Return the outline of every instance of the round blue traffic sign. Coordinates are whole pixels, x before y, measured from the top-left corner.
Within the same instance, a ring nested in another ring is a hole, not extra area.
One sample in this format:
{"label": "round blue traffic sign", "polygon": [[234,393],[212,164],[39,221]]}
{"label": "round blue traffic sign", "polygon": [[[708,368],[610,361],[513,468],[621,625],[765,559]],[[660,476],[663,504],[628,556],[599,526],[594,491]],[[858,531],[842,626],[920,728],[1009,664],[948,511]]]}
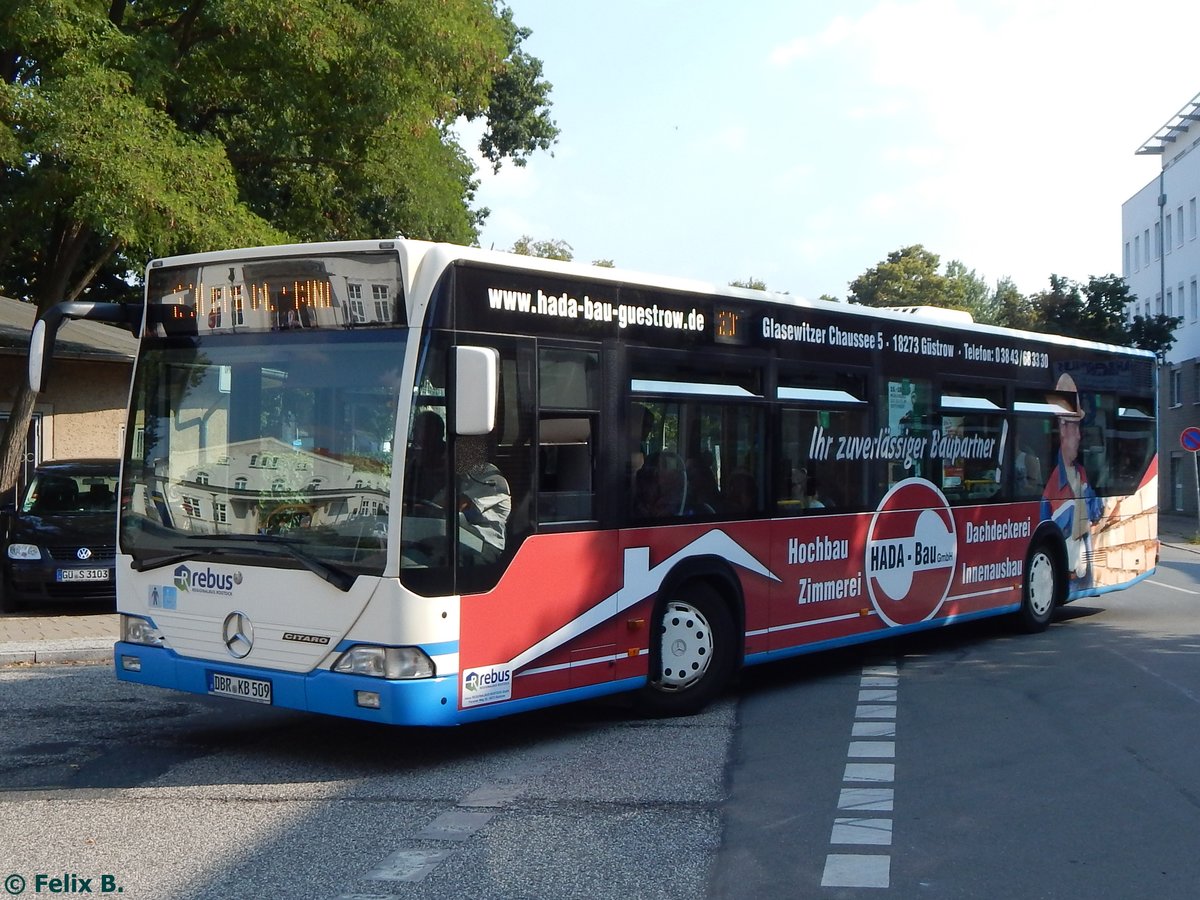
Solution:
{"label": "round blue traffic sign", "polygon": [[1193,452],[1200,451],[1200,428],[1192,426],[1184,429],[1181,434],[1180,441],[1184,449]]}

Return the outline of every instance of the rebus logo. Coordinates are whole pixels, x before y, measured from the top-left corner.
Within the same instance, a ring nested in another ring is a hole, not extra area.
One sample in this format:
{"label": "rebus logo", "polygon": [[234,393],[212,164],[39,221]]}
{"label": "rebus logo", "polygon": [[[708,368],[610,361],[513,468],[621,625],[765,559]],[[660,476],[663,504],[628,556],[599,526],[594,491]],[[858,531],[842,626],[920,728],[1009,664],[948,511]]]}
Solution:
{"label": "rebus logo", "polygon": [[511,672],[506,671],[494,671],[472,672],[467,676],[464,686],[466,690],[473,691],[489,687],[505,684],[511,680]]}
{"label": "rebus logo", "polygon": [[462,705],[466,707],[507,700],[511,698],[512,690],[512,670],[510,666],[497,665],[467,670],[462,675]]}
{"label": "rebus logo", "polygon": [[178,590],[188,592],[201,592],[231,594],[234,586],[241,581],[241,573],[225,574],[214,572],[210,567],[203,570],[192,571],[187,565],[181,565],[174,570],[174,584]]}

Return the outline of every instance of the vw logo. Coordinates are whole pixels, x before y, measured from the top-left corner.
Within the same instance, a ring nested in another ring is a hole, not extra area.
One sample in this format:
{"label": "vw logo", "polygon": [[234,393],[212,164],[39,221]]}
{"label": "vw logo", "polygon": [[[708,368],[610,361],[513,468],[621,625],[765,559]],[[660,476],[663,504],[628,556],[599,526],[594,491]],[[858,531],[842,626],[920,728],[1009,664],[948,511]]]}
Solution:
{"label": "vw logo", "polygon": [[83,547],[76,550],[76,555],[79,560],[86,560],[92,558],[92,551],[88,547]]}
{"label": "vw logo", "polygon": [[235,611],[226,617],[223,624],[222,635],[225,646],[232,656],[239,659],[246,657],[251,651],[253,644],[253,626],[251,621],[244,613]]}

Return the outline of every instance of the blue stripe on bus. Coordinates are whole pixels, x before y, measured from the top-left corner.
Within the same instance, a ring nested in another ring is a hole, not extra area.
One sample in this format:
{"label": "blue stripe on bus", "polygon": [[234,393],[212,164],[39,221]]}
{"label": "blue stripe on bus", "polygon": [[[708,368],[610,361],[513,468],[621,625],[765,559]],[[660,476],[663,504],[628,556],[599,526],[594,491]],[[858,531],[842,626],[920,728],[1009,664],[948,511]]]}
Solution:
{"label": "blue stripe on bus", "polygon": [[[415,726],[446,726],[487,719],[635,689],[645,683],[644,676],[539,696],[458,710],[458,675],[406,681],[393,681],[324,670],[296,673],[182,657],[172,649],[117,642],[114,648],[114,667],[119,680],[207,695],[210,672],[270,681],[274,707],[362,719],[385,724]],[[380,695],[380,709],[361,707],[356,701],[356,691],[367,691]],[[124,657],[137,657],[141,671],[127,671],[121,662]]]}
{"label": "blue stripe on bus", "polygon": [[363,640],[353,640],[343,639],[333,648],[335,652],[344,652],[354,646],[387,646],[404,647],[413,646],[418,647],[430,656],[450,654],[459,652],[459,641],[451,641],[423,644],[386,644]]}
{"label": "blue stripe on bus", "polygon": [[1156,567],[1127,581],[1117,584],[1090,588],[1069,594],[1066,602],[1072,602],[1079,599],[1091,597],[1095,597],[1129,588],[1154,575],[1156,571]]}
{"label": "blue stripe on bus", "polygon": [[1021,603],[1017,603],[997,608],[943,618],[902,626],[889,627],[886,631],[874,631],[807,644],[756,653],[745,657],[744,664],[748,666],[775,661],[806,654],[871,642],[975,620],[989,618],[1015,612],[1020,608]]}

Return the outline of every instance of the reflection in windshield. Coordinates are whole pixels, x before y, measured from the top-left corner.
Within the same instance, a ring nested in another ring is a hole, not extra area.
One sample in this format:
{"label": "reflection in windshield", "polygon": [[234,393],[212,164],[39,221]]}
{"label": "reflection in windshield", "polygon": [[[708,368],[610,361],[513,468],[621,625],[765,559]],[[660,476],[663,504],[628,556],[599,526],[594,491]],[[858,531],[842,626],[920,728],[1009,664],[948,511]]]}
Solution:
{"label": "reflection in windshield", "polygon": [[397,329],[384,332],[328,332],[174,338],[143,349],[135,382],[133,432],[130,436],[122,512],[122,550],[133,553],[138,565],[174,555],[218,552],[214,541],[188,541],[198,536],[273,536],[287,541],[258,541],[240,546],[248,556],[271,552],[281,560],[308,559],[356,574],[381,572],[386,552],[393,441],[404,332]]}

